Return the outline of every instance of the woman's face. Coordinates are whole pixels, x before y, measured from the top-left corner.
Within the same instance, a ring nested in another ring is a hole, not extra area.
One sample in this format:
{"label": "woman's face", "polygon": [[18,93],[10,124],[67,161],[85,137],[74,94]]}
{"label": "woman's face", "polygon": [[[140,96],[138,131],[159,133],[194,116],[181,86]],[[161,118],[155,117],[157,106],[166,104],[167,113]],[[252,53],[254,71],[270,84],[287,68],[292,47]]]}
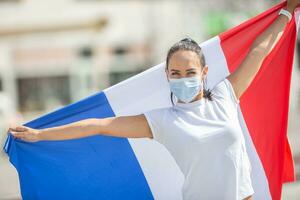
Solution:
{"label": "woman's face", "polygon": [[174,79],[187,77],[198,76],[200,80],[204,80],[208,72],[208,67],[207,65],[202,68],[199,57],[195,52],[187,50],[179,50],[173,54],[169,60],[169,65],[167,70],[166,68],[166,72],[168,79],[172,78]]}

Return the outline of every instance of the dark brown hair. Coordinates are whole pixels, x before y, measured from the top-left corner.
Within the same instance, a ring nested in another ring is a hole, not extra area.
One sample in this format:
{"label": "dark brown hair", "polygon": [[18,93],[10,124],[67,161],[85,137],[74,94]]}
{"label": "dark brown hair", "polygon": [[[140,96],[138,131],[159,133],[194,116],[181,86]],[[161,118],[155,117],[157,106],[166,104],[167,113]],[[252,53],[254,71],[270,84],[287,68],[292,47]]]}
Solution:
{"label": "dark brown hair", "polygon": [[[200,61],[201,67],[204,67],[206,64],[205,58],[201,48],[196,41],[195,41],[189,37],[186,37],[173,45],[169,50],[167,54],[166,63],[166,69],[168,69],[169,60],[174,53],[180,50],[187,50],[195,52],[199,57]],[[206,79],[204,79],[203,91],[204,95],[203,97],[209,100],[212,100],[212,94],[210,90],[208,89],[206,89]],[[173,105],[174,105],[173,98],[173,94],[171,91],[171,100]]]}

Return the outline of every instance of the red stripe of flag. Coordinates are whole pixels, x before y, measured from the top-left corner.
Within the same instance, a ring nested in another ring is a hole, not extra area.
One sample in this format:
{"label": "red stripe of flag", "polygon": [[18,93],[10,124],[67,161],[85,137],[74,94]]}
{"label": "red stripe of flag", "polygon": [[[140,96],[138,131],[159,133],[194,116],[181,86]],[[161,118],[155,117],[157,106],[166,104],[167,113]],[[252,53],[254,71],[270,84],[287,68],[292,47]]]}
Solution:
{"label": "red stripe of flag", "polygon": [[[260,70],[247,90],[240,99],[240,105],[246,124],[257,152],[262,163],[268,180],[270,192],[273,200],[281,199],[282,182],[295,181],[294,166],[290,148],[287,137],[287,129],[289,102],[289,97],[292,68],[296,37],[296,30],[295,17],[287,26],[282,37],[273,50],[264,61]],[[227,61],[229,71],[232,72],[240,65],[249,50],[250,45],[258,35],[262,32],[277,18],[279,10],[285,6],[287,2],[283,2],[253,18],[230,30],[220,34],[221,45]]]}

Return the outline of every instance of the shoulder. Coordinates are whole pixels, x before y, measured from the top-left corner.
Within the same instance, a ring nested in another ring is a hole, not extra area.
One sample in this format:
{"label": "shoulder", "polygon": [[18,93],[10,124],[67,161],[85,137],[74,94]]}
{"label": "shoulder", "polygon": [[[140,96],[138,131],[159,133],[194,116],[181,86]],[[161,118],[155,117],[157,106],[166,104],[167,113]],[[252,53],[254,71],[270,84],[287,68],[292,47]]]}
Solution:
{"label": "shoulder", "polygon": [[218,99],[219,98],[226,99],[231,101],[236,104],[239,104],[240,102],[238,98],[236,96],[233,89],[232,85],[229,80],[228,80],[226,76],[225,78],[220,81],[213,87],[211,91],[212,91],[214,97]]}
{"label": "shoulder", "polygon": [[166,130],[167,123],[165,121],[168,111],[169,113],[170,108],[156,108],[158,109],[154,109],[143,112],[144,115],[147,121],[152,133],[153,137],[153,139],[157,141],[162,144],[166,143],[165,142],[165,135],[167,131]]}
{"label": "shoulder", "polygon": [[170,108],[163,107],[165,108],[158,108],[150,110],[143,112],[143,113],[147,119],[150,118],[163,119],[166,114]]}

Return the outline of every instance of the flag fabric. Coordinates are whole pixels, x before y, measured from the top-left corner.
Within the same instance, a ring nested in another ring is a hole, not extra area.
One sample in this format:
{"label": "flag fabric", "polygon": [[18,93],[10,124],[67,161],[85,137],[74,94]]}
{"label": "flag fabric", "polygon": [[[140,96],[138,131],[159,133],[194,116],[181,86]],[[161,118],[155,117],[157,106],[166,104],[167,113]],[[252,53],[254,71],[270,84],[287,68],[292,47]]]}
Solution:
{"label": "flag fabric", "polygon": [[[183,182],[183,176],[171,155],[161,144],[149,138],[125,138],[108,136],[100,134],[83,138],[59,141],[41,141],[32,143],[16,139],[9,135],[4,145],[4,149],[19,175],[21,193],[23,200],[60,200],[71,199],[75,200],[122,199],[156,199],[161,200],[182,199],[181,190]],[[245,138],[247,151],[252,167],[252,180],[254,191],[253,200],[270,199],[277,200],[281,198],[282,183],[295,180],[293,161],[287,135],[287,129],[291,75],[298,23],[299,13],[297,9],[291,21],[287,26],[281,38],[273,50],[264,61],[258,73],[249,87],[240,99],[239,112],[240,123]],[[165,61],[104,90],[33,120],[23,125],[34,128],[46,128],[65,124],[88,118],[99,118],[134,115],[153,109],[172,106],[169,87],[164,70]],[[206,41],[199,44],[202,48],[209,68],[207,79],[207,87],[211,88],[222,79],[235,70],[245,57],[252,42],[277,18],[279,10],[285,6],[287,2],[283,2],[254,17]]]}

